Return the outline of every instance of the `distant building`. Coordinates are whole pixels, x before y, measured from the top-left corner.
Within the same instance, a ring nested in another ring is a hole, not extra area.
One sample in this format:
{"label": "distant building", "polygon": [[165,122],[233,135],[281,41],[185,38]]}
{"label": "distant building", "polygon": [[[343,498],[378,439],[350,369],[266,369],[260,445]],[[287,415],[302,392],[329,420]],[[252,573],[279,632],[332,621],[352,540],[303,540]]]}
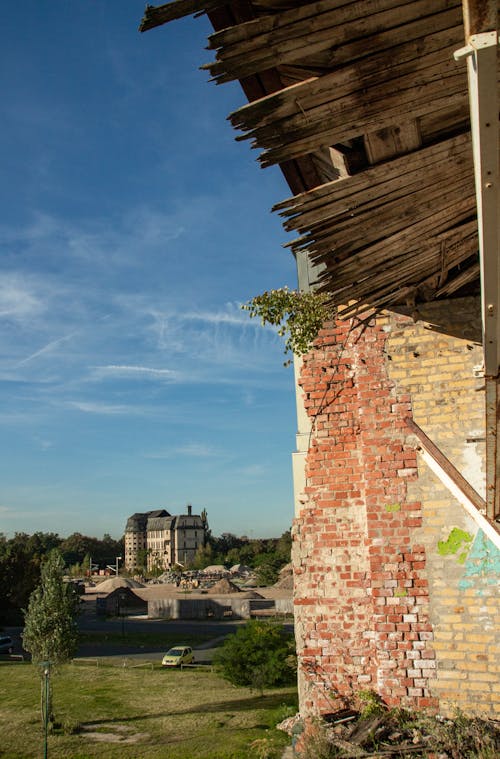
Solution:
{"label": "distant building", "polygon": [[143,513],[136,513],[128,518],[125,531],[125,568],[132,571],[137,567],[144,566],[146,556],[148,571],[155,568],[168,569],[176,564],[186,565],[192,562],[199,547],[204,545],[208,526],[205,509],[201,515],[193,515],[191,505],[187,505],[187,514],[171,516],[165,509],[154,510]]}

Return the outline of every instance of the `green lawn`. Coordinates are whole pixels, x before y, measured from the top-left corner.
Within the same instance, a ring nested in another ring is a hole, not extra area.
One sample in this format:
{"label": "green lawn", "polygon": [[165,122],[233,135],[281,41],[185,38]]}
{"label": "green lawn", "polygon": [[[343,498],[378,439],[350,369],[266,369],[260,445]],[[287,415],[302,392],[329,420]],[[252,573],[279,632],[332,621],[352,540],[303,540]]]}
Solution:
{"label": "green lawn", "polygon": [[[54,714],[65,728],[49,736],[47,756],[75,759],[98,757],[105,759],[140,759],[144,758],[191,759],[278,759],[290,739],[274,728],[275,723],[296,712],[296,690],[292,687],[270,690],[262,696],[247,689],[231,686],[211,671],[200,669],[174,671],[155,668],[91,667],[70,663],[53,676]],[[43,757],[43,733],[39,715],[40,679],[34,665],[1,663],[0,668],[0,755],[1,759]]]}

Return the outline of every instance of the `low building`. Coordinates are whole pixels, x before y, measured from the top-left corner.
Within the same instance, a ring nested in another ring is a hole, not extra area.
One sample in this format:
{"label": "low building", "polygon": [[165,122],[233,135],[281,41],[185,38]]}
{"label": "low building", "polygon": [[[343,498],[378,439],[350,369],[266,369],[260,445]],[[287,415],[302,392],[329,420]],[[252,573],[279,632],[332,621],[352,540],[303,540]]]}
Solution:
{"label": "low building", "polygon": [[192,562],[199,547],[204,545],[207,528],[206,510],[200,515],[193,514],[191,505],[187,505],[187,514],[173,516],[163,509],[153,510],[143,513],[136,513],[128,518],[125,531],[125,568],[131,571],[146,566],[148,570],[157,569],[163,570],[168,569],[177,564],[185,566]]}

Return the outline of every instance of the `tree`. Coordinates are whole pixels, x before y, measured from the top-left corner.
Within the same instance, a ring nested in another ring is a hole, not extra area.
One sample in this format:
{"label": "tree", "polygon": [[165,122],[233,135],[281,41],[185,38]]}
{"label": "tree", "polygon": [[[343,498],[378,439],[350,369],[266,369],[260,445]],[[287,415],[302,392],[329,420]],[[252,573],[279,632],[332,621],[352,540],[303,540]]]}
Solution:
{"label": "tree", "polygon": [[44,661],[49,661],[53,664],[59,664],[68,661],[73,655],[77,645],[78,633],[76,619],[78,608],[78,599],[71,584],[63,581],[64,563],[59,551],[55,548],[48,555],[41,568],[41,581],[30,597],[28,608],[25,614],[25,626],[23,634],[23,646],[32,656],[33,663],[38,664]]}
{"label": "tree", "polygon": [[9,540],[3,538],[0,542],[0,575],[2,579],[0,586],[0,623],[21,624],[22,620],[21,610],[28,602],[30,595],[40,580],[40,558],[30,552],[28,546],[30,538],[26,533],[16,533],[14,537]]}
{"label": "tree", "polygon": [[[29,652],[35,665],[47,665],[41,668],[42,680],[46,677],[51,665],[58,665],[67,661],[75,654],[78,638],[78,631],[76,621],[78,605],[78,598],[71,584],[63,581],[64,562],[59,551],[55,548],[47,556],[41,568],[41,578],[40,583],[30,596],[28,608],[25,612],[25,627],[22,635],[24,648]],[[42,692],[42,718],[46,724],[52,716],[51,704],[52,700],[49,688],[43,712],[44,701]]]}
{"label": "tree", "polygon": [[[278,289],[264,292],[242,305],[242,309],[248,311],[251,318],[259,317],[262,325],[268,324],[278,328],[278,335],[285,338],[285,353],[292,352],[297,355],[302,355],[308,352],[312,347],[313,343],[325,321],[333,318],[333,310],[330,304],[326,293],[293,291],[285,287]],[[287,360],[285,366],[289,365],[291,361]]]}
{"label": "tree", "polygon": [[227,637],[223,645],[216,653],[214,659],[215,665],[225,679],[235,685],[259,689],[262,694],[263,689],[295,681],[296,672],[296,661],[293,635],[286,632],[281,625],[251,619],[244,627],[240,627],[236,633]]}

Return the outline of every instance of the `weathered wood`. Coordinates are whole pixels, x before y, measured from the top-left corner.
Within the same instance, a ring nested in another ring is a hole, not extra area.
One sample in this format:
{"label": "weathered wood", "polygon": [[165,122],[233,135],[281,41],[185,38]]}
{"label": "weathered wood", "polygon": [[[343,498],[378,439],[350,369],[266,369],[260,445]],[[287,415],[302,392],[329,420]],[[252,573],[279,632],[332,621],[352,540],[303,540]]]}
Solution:
{"label": "weathered wood", "polygon": [[416,436],[423,449],[438,466],[442,472],[448,479],[465,497],[467,504],[462,501],[462,505],[466,506],[468,512],[497,548],[500,548],[500,527],[492,519],[488,519],[485,515],[486,507],[486,502],[473,488],[450,461],[411,418],[406,418],[406,423],[409,428]]}
{"label": "weathered wood", "polygon": [[[370,302],[379,301],[382,295],[391,295],[403,286],[410,284],[415,287],[420,287],[424,284],[436,291],[433,281],[442,270],[440,258],[439,244],[432,239],[423,242],[419,250],[414,246],[401,250],[398,257],[386,260],[383,266],[366,266],[362,269],[358,269],[355,276],[336,279],[334,289],[329,284],[324,290],[333,293],[340,293],[348,287],[350,300],[360,300],[367,295],[367,285],[369,286]],[[454,268],[472,255],[477,255],[477,238],[470,238],[461,242],[448,262],[448,269]],[[414,256],[409,255],[413,252]]]}
{"label": "weathered wood", "polygon": [[[415,289],[425,286],[436,295],[435,281],[441,271],[438,243],[432,240],[423,240],[420,246],[413,245],[399,249],[399,255],[387,259],[382,266],[361,268],[353,277],[346,277],[342,282],[327,276],[317,279],[321,291],[330,293],[336,306],[348,302],[355,304],[366,301],[373,306],[389,306],[401,301],[400,292],[402,288],[409,286]],[[471,238],[460,243],[460,246],[448,268],[453,269],[472,256],[477,256],[477,240]]]}
{"label": "weathered wood", "polygon": [[199,14],[226,4],[223,0],[174,0],[172,2],[157,6],[146,5],[145,11],[139,27],[139,32],[144,32],[174,20],[190,15]]}
{"label": "weathered wood", "polygon": [[[469,220],[474,211],[474,200],[472,196],[457,201],[441,209],[437,212],[423,215],[411,225],[401,225],[400,229],[389,236],[360,249],[356,252],[357,264],[360,268],[367,263],[373,260],[377,254],[381,254],[381,261],[390,255],[392,248],[400,250],[405,246],[415,244],[419,237],[423,240],[433,232],[439,234],[448,230],[459,222]],[[336,276],[340,276],[339,271],[339,259],[353,255],[348,247],[343,248],[335,248],[335,241],[333,236],[328,239],[319,241],[304,237],[289,246],[294,250],[308,249],[312,258],[324,260],[325,266],[325,275],[328,270],[335,271]]]}
{"label": "weathered wood", "polygon": [[421,143],[420,133],[417,121],[409,121],[400,125],[373,132],[365,135],[364,140],[366,151],[371,164],[378,163],[398,154],[407,153],[420,147]]}
{"label": "weathered wood", "polygon": [[283,119],[301,114],[305,115],[314,108],[362,89],[364,91],[382,81],[388,81],[407,74],[415,74],[419,71],[426,72],[426,79],[430,74],[430,70],[434,69],[437,75],[445,65],[456,72],[456,66],[452,60],[452,54],[460,38],[461,28],[457,26],[450,29],[426,35],[418,40],[396,45],[391,51],[390,57],[385,53],[372,55],[351,65],[344,66],[322,76],[305,78],[279,91],[243,106],[229,116],[234,127],[247,130],[276,123]]}
{"label": "weathered wood", "polygon": [[[216,1],[179,0],[147,11],[156,25],[183,15],[208,11],[218,30],[209,39],[209,49],[216,50],[216,61],[207,66],[217,83],[239,78],[251,103],[230,116],[232,124],[243,132],[237,139],[248,139],[263,152],[259,159],[263,167],[278,162],[294,190],[315,187],[277,205],[287,230],[297,230],[298,238],[287,245],[298,255],[307,250],[310,260],[321,265],[318,286],[338,304],[352,302],[345,313],[360,313],[371,307],[384,307],[421,297],[433,299],[454,292],[477,277],[477,234],[469,135],[439,139],[468,129],[466,72],[453,61],[452,52],[464,43],[460,0],[322,0],[311,2],[292,0],[242,0]],[[351,146],[357,162],[351,170],[343,148],[348,153]]]}
{"label": "weathered wood", "polygon": [[[428,155],[423,151],[413,154],[422,158],[418,163],[412,163],[406,159],[400,159],[397,164],[401,173],[395,173],[391,162],[383,165],[379,171],[370,171],[369,177],[365,176],[369,171],[362,172],[346,182],[332,182],[327,185],[329,192],[321,195],[317,200],[305,194],[303,203],[297,201],[293,208],[294,216],[284,222],[286,230],[313,231],[318,218],[321,222],[338,223],[344,218],[354,219],[356,215],[372,208],[377,209],[380,205],[385,206],[391,200],[399,198],[405,199],[411,192],[413,188],[422,189],[440,182],[446,184],[450,183],[464,171],[470,185],[469,192],[473,192],[472,179],[473,170],[468,141],[463,141],[459,149],[450,154],[441,154],[441,161],[435,164],[436,150],[430,150]],[[434,169],[434,174],[429,174],[429,167]]]}
{"label": "weathered wood", "polygon": [[370,192],[372,197],[377,194],[383,196],[388,186],[386,183],[404,181],[406,175],[417,170],[430,169],[441,162],[451,160],[465,161],[470,152],[470,134],[463,134],[440,142],[436,144],[411,153],[403,157],[394,159],[380,166],[371,167],[349,178],[349,182],[341,182],[329,183],[319,186],[304,193],[285,200],[275,205],[272,211],[279,211],[281,216],[289,216],[317,206],[334,198],[338,201],[345,199],[362,191]]}
{"label": "weathered wood", "polygon": [[435,293],[435,297],[438,298],[446,297],[456,292],[466,285],[479,279],[480,271],[479,263],[469,266],[469,268],[447,282],[444,286],[439,288]]}
{"label": "weathered wood", "polygon": [[[302,29],[312,29],[314,32],[331,25],[332,19],[338,19],[337,23],[345,23],[354,19],[363,17],[401,5],[401,1],[395,0],[354,0],[348,4],[345,0],[316,0],[316,2],[304,2],[295,8],[287,9],[258,18],[239,25],[216,32],[209,37],[208,44],[208,49],[217,49],[223,47],[230,51],[232,45],[242,51],[251,47],[257,40],[261,43],[277,42],[302,36]],[[403,2],[414,2],[414,0],[403,0]]]}
{"label": "weathered wood", "polygon": [[[409,119],[414,119],[437,108],[455,105],[463,106],[467,98],[463,75],[450,71],[441,77],[435,73],[430,81],[418,83],[418,77],[408,77],[401,92],[397,90],[395,82],[380,85],[369,90],[369,97],[363,100],[361,92],[352,94],[317,110],[313,119],[296,116],[280,123],[279,127],[256,130],[240,139],[252,138],[253,147],[265,148],[258,159],[264,167],[313,152],[316,148],[333,146],[369,132],[385,128]],[[378,105],[382,100],[385,106],[382,111]]]}
{"label": "weathered wood", "polygon": [[467,42],[469,35],[498,30],[498,0],[463,0],[464,35]]}
{"label": "weathered wood", "polygon": [[[445,0],[418,0],[402,5],[395,0],[386,0],[376,6],[386,8],[374,13],[374,2],[361,1],[345,4],[335,10],[315,17],[307,24],[302,20],[294,24],[287,24],[286,13],[270,19],[270,31],[230,44],[223,42],[234,33],[241,33],[245,28],[250,33],[262,20],[256,20],[212,36],[209,47],[218,47],[216,62],[205,66],[218,82],[227,81],[283,64],[307,60],[307,56],[327,51],[331,52],[331,63],[338,62],[339,48],[354,41],[363,40],[362,54],[367,55],[385,48],[382,36],[391,30],[397,30],[396,36],[392,35],[392,44],[422,36],[422,26],[426,27],[427,33],[449,27],[457,26],[461,19],[458,2],[450,11],[450,3]],[[412,36],[411,23],[417,23],[419,32],[415,29]],[[354,57],[351,49],[348,58]],[[440,12],[446,14],[440,19]]]}

